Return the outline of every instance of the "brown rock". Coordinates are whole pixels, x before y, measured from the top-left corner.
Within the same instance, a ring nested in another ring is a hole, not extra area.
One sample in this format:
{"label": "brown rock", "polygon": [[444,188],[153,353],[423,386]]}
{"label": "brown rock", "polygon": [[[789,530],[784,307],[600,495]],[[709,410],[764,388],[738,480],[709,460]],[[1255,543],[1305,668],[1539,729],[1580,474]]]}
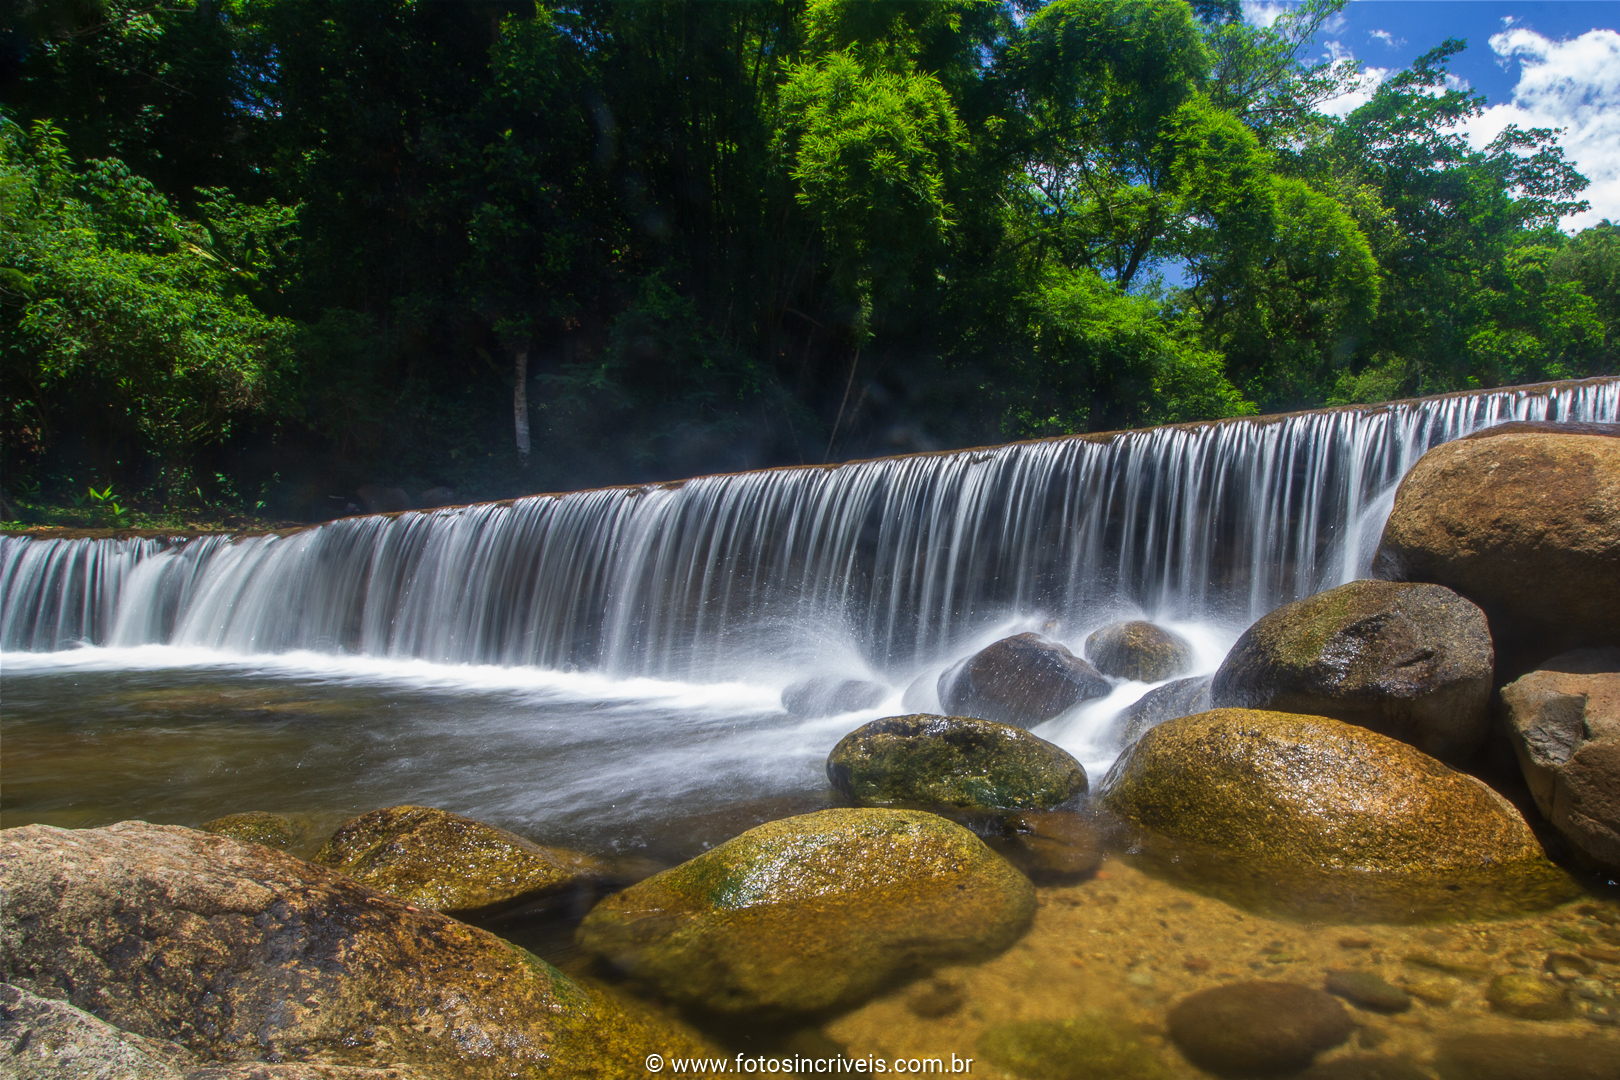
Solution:
{"label": "brown rock", "polygon": [[1543,1036],[1522,1034],[1470,1033],[1445,1037],[1438,1042],[1435,1066],[1443,1080],[1620,1080],[1620,1040],[1598,1037]]}
{"label": "brown rock", "polygon": [[989,844],[1037,884],[1047,885],[1071,883],[1093,875],[1103,863],[1104,845],[1101,833],[1089,819],[1077,813],[1060,811],[1048,812],[1033,811],[1008,816],[1003,822],[1003,836],[991,838]]}
{"label": "brown rock", "polygon": [[1447,586],[1478,604],[1488,616],[1499,652],[1545,654],[1578,645],[1620,645],[1620,440],[1590,435],[1523,433],[1449,442],[1428,452],[1402,481],[1375,560],[1375,575],[1392,580],[1431,582]]}
{"label": "brown rock", "polygon": [[1112,624],[1097,630],[1088,637],[1085,644],[1086,657],[1103,674],[1139,681],[1158,682],[1180,676],[1189,668],[1192,658],[1192,646],[1181,636],[1147,621],[1137,620]]}
{"label": "brown rock", "polygon": [[1324,992],[1293,983],[1256,981],[1219,986],[1188,996],[1171,1009],[1167,1019],[1170,1036],[1180,1050],[1197,1066],[1223,1076],[1252,1076],[1294,1071],[1308,1066],[1316,1054],[1345,1042],[1353,1030],[1353,1021],[1340,1003]]}
{"label": "brown rock", "polygon": [[1487,990],[1487,998],[1493,1009],[1522,1019],[1537,1020],[1559,1020],[1571,1016],[1574,1010],[1565,988],[1537,975],[1526,972],[1513,972],[1500,975],[1493,979]]}
{"label": "brown rock", "polygon": [[1439,585],[1355,581],[1282,607],[1261,618],[1238,639],[1213,678],[1210,697],[1214,706],[1253,708],[1327,716],[1369,728],[1444,758],[1463,758],[1476,751],[1488,729],[1487,708],[1493,670],[1493,653],[1486,619],[1476,606]]}
{"label": "brown rock", "polygon": [[950,714],[984,718],[1027,728],[1056,716],[1085,700],[1108,695],[1112,687],[1089,663],[1075,656],[1065,647],[1031,632],[1002,639],[946,670],[939,678],[938,691],[943,708]]}
{"label": "brown rock", "polygon": [[204,823],[199,827],[200,831],[232,838],[245,842],[256,843],[283,850],[292,847],[296,839],[294,827],[289,819],[281,815],[260,811],[254,811],[223,816]]}
{"label": "brown rock", "polygon": [[1607,437],[1620,437],[1620,424],[1613,423],[1570,421],[1507,421],[1472,433],[1464,438],[1474,440],[1509,435],[1537,434],[1602,436]]}

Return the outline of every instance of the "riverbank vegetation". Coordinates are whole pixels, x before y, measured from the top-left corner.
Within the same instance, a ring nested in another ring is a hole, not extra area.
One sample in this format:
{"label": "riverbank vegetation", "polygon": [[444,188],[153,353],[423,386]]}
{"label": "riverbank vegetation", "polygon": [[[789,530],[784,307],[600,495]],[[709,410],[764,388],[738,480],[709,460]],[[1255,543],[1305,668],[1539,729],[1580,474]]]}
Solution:
{"label": "riverbank vegetation", "polygon": [[1337,3],[1312,0],[1265,29],[1243,23],[1234,0],[624,3],[217,0],[165,5],[142,0],[39,1],[7,37],[0,167],[0,378],[3,382],[4,517],[103,524],[122,515],[319,519],[354,510],[364,485],[456,500],[921,450],[1613,372],[1620,368],[1620,231],[1607,222],[1570,237],[1557,228],[1586,187],[1547,131],[1510,129],[1483,151],[1471,148],[1457,128],[1484,100],[1448,81],[1445,41],[1341,119],[1317,108],[1356,83],[1355,65],[1310,59],[1306,46]]}

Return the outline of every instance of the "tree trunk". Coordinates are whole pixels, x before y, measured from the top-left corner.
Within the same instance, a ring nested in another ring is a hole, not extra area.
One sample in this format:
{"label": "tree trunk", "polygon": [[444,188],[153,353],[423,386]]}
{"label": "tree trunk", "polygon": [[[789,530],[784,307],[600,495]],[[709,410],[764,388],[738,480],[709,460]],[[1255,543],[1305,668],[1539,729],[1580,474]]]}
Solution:
{"label": "tree trunk", "polygon": [[515,351],[514,366],[514,387],[513,394],[516,447],[523,463],[527,462],[530,451],[530,430],[526,391],[527,363],[527,349]]}

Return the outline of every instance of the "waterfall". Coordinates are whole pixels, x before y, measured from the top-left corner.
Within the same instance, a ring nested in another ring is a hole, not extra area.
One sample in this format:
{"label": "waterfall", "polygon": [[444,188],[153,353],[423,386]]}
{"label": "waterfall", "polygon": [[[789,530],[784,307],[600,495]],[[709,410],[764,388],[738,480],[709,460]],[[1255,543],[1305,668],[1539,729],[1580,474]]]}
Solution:
{"label": "waterfall", "polygon": [[1071,634],[1123,614],[1244,625],[1282,603],[1365,574],[1399,480],[1428,448],[1512,418],[1620,421],[1620,379],[1608,378],[1449,395],[1389,404],[1048,440],[828,466],[796,467],[333,522],[282,535],[180,539],[0,539],[0,651],[53,651],[83,645],[173,644],[251,654],[298,650],[702,679],[734,675],[754,665],[845,650],[876,672],[900,675],[951,654],[977,635],[1015,622]]}

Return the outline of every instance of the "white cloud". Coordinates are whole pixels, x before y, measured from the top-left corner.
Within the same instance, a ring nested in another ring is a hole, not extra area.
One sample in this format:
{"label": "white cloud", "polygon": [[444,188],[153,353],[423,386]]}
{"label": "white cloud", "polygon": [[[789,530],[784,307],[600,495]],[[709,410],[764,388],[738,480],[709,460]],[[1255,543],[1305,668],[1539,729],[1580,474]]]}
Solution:
{"label": "white cloud", "polygon": [[1463,127],[1471,145],[1482,148],[1511,123],[1524,127],[1561,128],[1559,141],[1574,166],[1592,182],[1581,196],[1592,202],[1591,210],[1564,220],[1564,228],[1574,231],[1606,218],[1620,222],[1620,31],[1593,29],[1576,38],[1554,41],[1528,29],[1511,27],[1489,38],[1491,47],[1505,61],[1518,60],[1521,72],[1511,102],[1491,106]]}
{"label": "white cloud", "polygon": [[1383,42],[1387,48],[1395,48],[1406,43],[1406,39],[1402,38],[1396,39],[1391,32],[1384,30],[1374,30],[1369,32],[1369,37]]}
{"label": "white cloud", "polygon": [[[1357,83],[1347,92],[1319,103],[1316,107],[1319,112],[1339,118],[1343,118],[1369,101],[1382,83],[1394,73],[1394,68],[1370,67],[1364,68]],[[1333,60],[1349,57],[1348,51],[1342,57],[1330,48],[1329,55]]]}
{"label": "white cloud", "polygon": [[1244,19],[1252,25],[1268,29],[1283,15],[1296,5],[1275,0],[1242,0],[1241,8]]}

